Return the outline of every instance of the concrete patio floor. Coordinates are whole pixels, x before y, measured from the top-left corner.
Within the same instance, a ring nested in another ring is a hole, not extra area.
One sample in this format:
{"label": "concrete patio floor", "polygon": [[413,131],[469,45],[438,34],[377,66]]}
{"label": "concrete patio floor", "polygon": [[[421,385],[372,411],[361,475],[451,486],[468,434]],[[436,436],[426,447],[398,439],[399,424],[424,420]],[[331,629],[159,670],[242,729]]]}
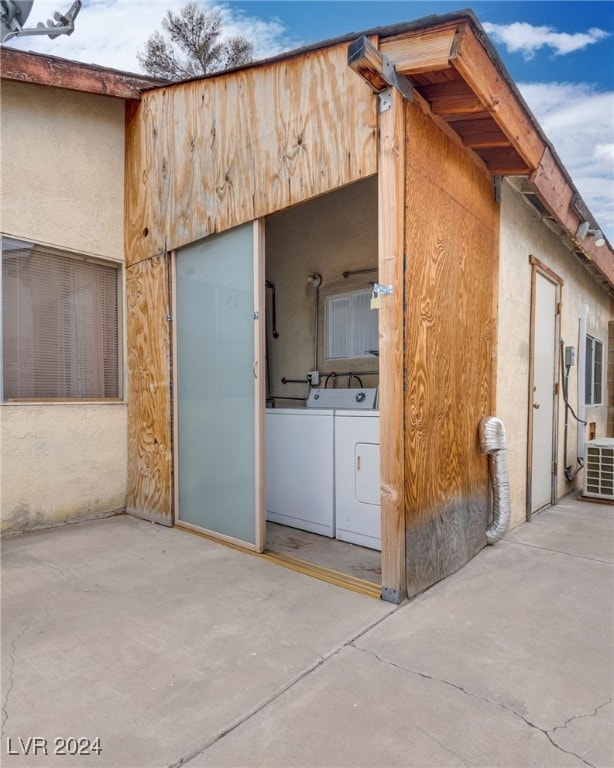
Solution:
{"label": "concrete patio floor", "polygon": [[[569,498],[483,551],[456,574],[400,608],[336,587],[175,529],[168,529],[124,516],[5,539],[2,545],[2,764],[25,766],[303,766],[605,766],[614,766],[613,703],[614,663],[614,507]],[[55,738],[100,739],[101,754],[54,756]]]}

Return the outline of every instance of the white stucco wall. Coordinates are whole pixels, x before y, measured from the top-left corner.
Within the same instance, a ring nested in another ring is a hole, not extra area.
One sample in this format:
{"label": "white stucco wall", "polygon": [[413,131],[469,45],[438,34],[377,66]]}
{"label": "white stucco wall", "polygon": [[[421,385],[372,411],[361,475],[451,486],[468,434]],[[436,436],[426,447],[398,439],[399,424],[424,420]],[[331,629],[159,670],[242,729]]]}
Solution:
{"label": "white stucco wall", "polygon": [[1,450],[2,454],[2,524],[4,533],[14,533],[107,514],[125,508],[127,459],[125,405],[120,403],[79,405],[65,404],[40,406],[6,405],[2,408]]}
{"label": "white stucco wall", "polygon": [[124,141],[124,102],[118,99],[11,81],[2,81],[1,90],[1,224],[3,233],[32,239],[36,242],[115,259],[123,259]]}
{"label": "white stucco wall", "polygon": [[[0,227],[4,234],[74,252],[123,262],[124,255],[124,102],[118,99],[29,84],[2,81],[0,138],[2,186]],[[27,404],[5,403],[0,405],[0,492],[2,533],[16,533],[71,521],[110,514],[126,506],[127,464],[126,450],[127,414],[125,403],[70,403],[55,404],[45,403]]]}
{"label": "white stucco wall", "polygon": [[[558,236],[554,234],[510,183],[502,184],[497,363],[497,414],[506,427],[509,472],[512,501],[512,527],[526,520],[526,491],[528,430],[531,275],[529,256],[533,255],[563,279],[561,326],[561,338],[567,346],[574,346],[578,352],[578,320],[582,303],[589,306],[587,333],[604,342],[605,363],[607,357],[608,321],[612,320],[609,297]],[[564,477],[563,438],[565,408],[561,392],[558,407],[558,459],[557,494],[559,499],[576,487],[582,487],[583,472],[579,473],[571,485]],[[596,423],[596,437],[607,435],[607,398],[604,392],[604,406],[586,407],[586,420]],[[568,441],[568,463],[576,467],[577,425],[570,415]],[[578,412],[577,364],[571,370],[569,381],[569,400],[574,410]]]}

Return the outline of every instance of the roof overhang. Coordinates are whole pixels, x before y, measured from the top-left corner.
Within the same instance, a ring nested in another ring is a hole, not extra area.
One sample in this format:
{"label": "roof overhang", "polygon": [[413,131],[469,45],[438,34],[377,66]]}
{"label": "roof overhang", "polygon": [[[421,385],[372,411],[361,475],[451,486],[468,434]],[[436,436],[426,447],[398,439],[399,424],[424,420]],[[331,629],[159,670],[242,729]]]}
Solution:
{"label": "roof overhang", "polygon": [[2,46],[0,52],[1,79],[11,80],[61,88],[131,100],[140,100],[142,90],[167,83],[165,81],[51,56],[22,51]]}
{"label": "roof overhang", "polygon": [[394,65],[397,75],[407,77],[415,94],[427,104],[434,117],[452,130],[492,176],[526,176],[530,190],[538,197],[548,216],[572,242],[574,252],[598,274],[612,291],[614,287],[614,255],[610,244],[597,248],[592,238],[577,240],[576,233],[581,222],[586,220],[596,223],[580,196],[563,165],[509,76],[487,36],[471,12],[465,12],[441,22],[386,36],[384,29],[380,32],[379,49]]}

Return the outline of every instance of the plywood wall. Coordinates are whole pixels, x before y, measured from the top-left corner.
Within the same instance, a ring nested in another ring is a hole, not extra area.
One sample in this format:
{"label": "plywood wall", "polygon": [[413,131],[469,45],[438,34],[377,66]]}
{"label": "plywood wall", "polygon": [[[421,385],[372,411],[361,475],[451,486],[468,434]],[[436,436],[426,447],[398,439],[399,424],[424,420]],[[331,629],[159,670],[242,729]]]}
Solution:
{"label": "plywood wall", "polygon": [[128,489],[127,512],[166,525],[172,525],[172,484],[171,387],[169,271],[168,257],[163,254],[140,262],[127,268],[126,279],[128,351],[127,357],[128,375]]}
{"label": "plywood wall", "polygon": [[178,248],[203,237],[280,210],[376,172],[376,102],[368,86],[346,66],[347,45],[343,44],[297,57],[146,93],[128,118],[127,145],[126,247],[129,265],[160,252]]}
{"label": "plywood wall", "polygon": [[476,165],[438,128],[417,104],[406,104],[406,161],[407,165],[406,214],[405,356],[406,372],[405,399],[405,492],[408,595],[412,596],[458,569],[485,545],[490,503],[487,459],[479,453],[478,426],[482,416],[493,415],[498,247],[498,211],[492,183]]}

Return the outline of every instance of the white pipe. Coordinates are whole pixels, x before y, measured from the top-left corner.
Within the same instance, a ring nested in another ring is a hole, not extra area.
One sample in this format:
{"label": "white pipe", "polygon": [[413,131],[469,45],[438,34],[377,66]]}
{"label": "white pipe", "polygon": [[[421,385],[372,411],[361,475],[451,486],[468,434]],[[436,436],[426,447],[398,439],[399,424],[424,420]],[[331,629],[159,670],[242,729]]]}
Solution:
{"label": "white pipe", "polygon": [[493,544],[502,539],[509,527],[511,516],[511,503],[506,454],[505,430],[502,421],[495,417],[486,417],[481,420],[479,430],[481,453],[489,455],[489,473],[493,496],[493,522],[486,530],[486,537],[489,544]]}
{"label": "white pipe", "polygon": [[588,309],[588,305],[582,303],[579,308],[579,327],[578,350],[577,382],[578,396],[578,403],[577,414],[578,418],[577,431],[577,456],[579,460],[583,461],[585,457],[585,425],[580,422],[586,420],[585,378],[586,376],[586,342]]}

